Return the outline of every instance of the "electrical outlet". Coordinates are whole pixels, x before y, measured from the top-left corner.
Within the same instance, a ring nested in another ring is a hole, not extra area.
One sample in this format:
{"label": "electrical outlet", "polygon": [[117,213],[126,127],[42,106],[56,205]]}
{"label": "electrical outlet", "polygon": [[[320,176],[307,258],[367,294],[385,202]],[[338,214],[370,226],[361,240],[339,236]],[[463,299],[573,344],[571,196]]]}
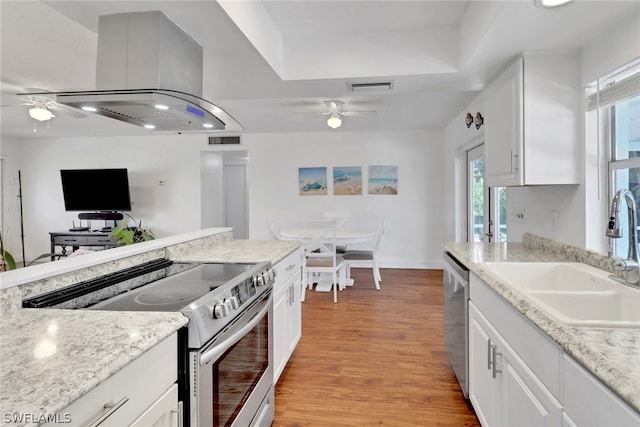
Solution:
{"label": "electrical outlet", "polygon": [[525,209],[523,208],[517,207],[513,207],[511,213],[511,219],[513,223],[517,223],[524,224],[525,222]]}

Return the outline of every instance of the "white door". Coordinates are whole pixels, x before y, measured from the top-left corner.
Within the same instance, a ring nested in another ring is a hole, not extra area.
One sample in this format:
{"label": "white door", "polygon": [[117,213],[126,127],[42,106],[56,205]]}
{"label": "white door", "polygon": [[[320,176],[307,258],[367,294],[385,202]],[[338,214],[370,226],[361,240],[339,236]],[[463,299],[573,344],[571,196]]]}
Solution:
{"label": "white door", "polygon": [[233,235],[234,239],[249,239],[248,225],[247,186],[247,152],[225,152],[224,159],[224,174],[223,178],[224,182],[224,227],[233,227]]}
{"label": "white door", "polygon": [[487,242],[506,241],[506,187],[488,187],[485,183],[485,172],[484,143],[466,151],[467,166],[466,170],[467,194],[467,240],[471,242]]}

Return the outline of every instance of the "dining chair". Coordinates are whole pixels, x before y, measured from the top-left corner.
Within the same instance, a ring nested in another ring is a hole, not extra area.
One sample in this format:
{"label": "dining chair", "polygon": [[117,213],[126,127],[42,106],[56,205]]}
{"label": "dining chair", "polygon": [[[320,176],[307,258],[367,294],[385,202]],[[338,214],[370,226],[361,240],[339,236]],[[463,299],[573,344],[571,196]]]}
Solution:
{"label": "dining chair", "polygon": [[268,228],[271,235],[274,239],[278,240],[282,240],[282,238],[280,234],[280,226],[281,228],[280,220],[277,218],[268,218],[267,221]]}
{"label": "dining chair", "polygon": [[[350,215],[348,212],[340,211],[324,211],[324,217],[330,219],[335,219],[337,223],[338,228],[345,226],[349,221]],[[339,255],[345,253],[347,249],[347,245],[336,245],[336,251]]]}
{"label": "dining chair", "polygon": [[313,277],[314,273],[323,274],[329,274],[333,291],[333,295],[334,303],[337,303],[337,292],[345,282],[344,261],[341,255],[336,254],[336,232],[337,224],[335,219],[318,219],[316,220],[303,220],[297,221],[297,227],[299,230],[300,241],[304,248],[305,258],[302,274],[303,279],[301,300],[304,301],[307,288],[312,288],[314,281]]}
{"label": "dining chair", "polygon": [[385,218],[382,216],[364,216],[352,219],[352,228],[358,228],[373,232],[373,236],[370,241],[358,246],[358,248],[350,249],[346,250],[342,255],[345,263],[346,277],[347,281],[350,281],[350,267],[363,267],[372,269],[376,289],[380,291],[380,283],[382,280],[378,264],[377,257],[381,240],[385,230]]}

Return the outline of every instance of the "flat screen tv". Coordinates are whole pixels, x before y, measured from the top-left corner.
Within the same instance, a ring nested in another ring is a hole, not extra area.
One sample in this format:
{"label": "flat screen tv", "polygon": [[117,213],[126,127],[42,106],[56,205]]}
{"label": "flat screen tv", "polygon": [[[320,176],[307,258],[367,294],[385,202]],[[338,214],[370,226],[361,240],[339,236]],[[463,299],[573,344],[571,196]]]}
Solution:
{"label": "flat screen tv", "polygon": [[62,187],[66,211],[100,211],[104,212],[123,211],[131,211],[130,194],[127,169],[120,168],[118,169],[85,169],[61,170]]}

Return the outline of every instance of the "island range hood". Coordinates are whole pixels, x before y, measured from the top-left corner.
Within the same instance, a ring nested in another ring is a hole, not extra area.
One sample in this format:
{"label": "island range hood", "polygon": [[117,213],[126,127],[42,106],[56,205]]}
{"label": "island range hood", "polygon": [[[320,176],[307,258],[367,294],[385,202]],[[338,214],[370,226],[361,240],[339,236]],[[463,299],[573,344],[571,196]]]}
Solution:
{"label": "island range hood", "polygon": [[244,129],[231,116],[214,104],[202,98],[203,76],[203,47],[160,11],[150,11],[104,15],[99,17],[96,90],[92,91],[62,92],[42,94],[55,96],[55,102],[150,129],[176,132],[239,131]]}

